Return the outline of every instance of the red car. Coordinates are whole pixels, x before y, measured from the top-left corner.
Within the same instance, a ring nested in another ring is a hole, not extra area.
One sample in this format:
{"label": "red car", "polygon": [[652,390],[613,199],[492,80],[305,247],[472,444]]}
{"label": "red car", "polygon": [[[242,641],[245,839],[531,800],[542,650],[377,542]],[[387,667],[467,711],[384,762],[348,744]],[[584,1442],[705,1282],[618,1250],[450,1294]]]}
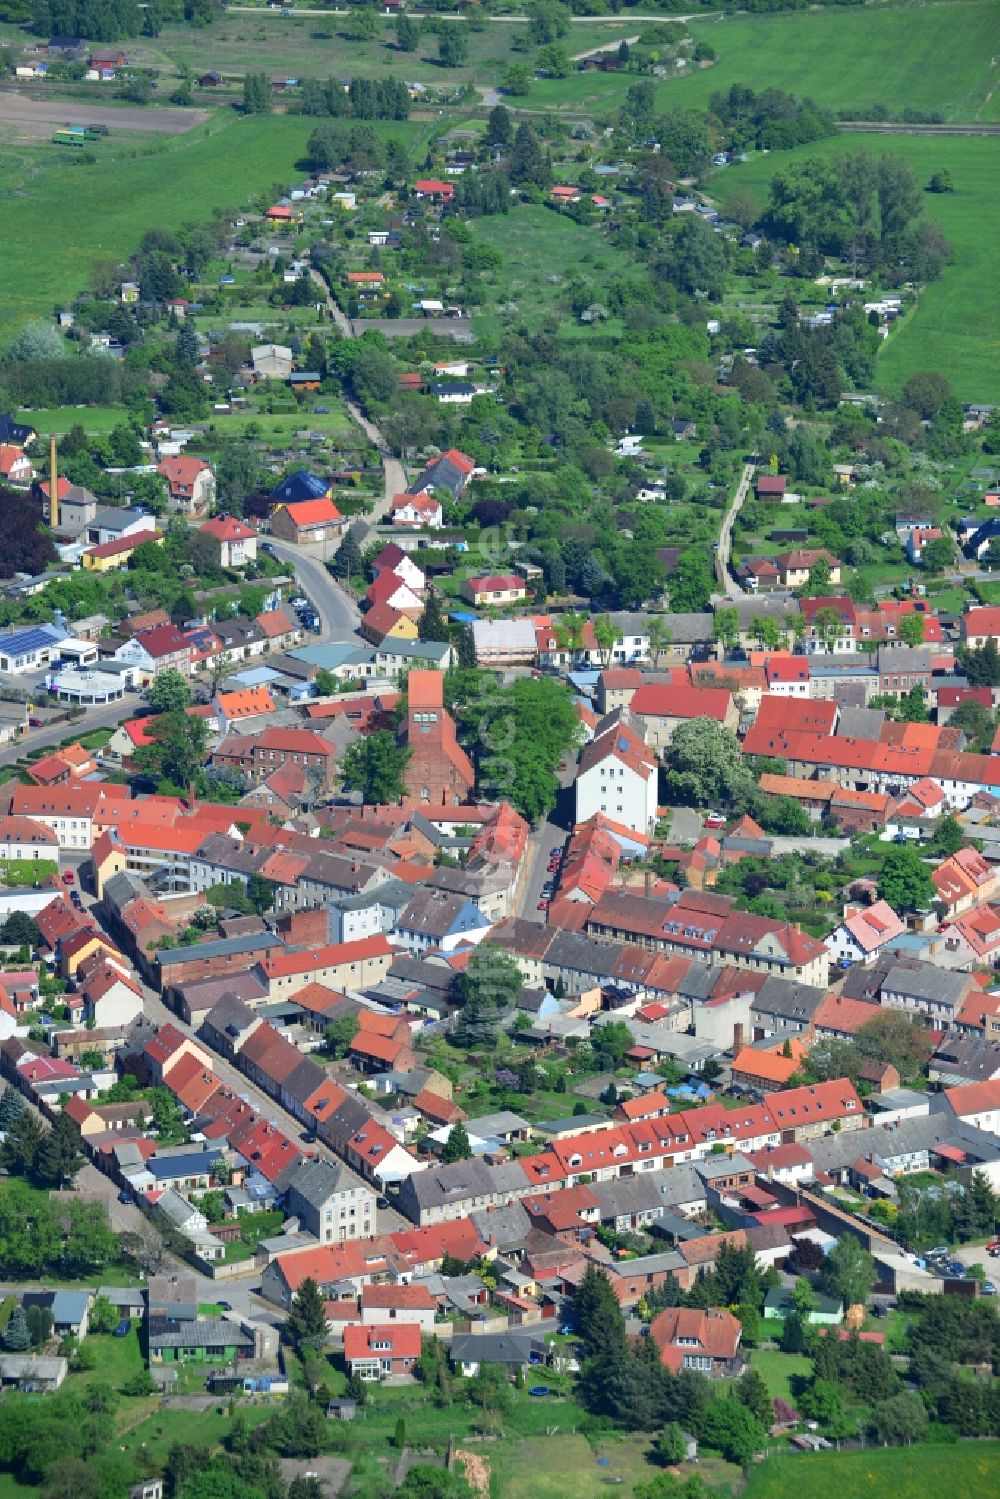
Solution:
{"label": "red car", "polygon": [[1000,1239],[989,1242],[986,1246],[987,1253],[992,1257],[1000,1257]]}
{"label": "red car", "polygon": [[63,883],[67,885],[73,885],[75,882],[75,876],[73,872],[67,869],[62,876]]}
{"label": "red car", "polygon": [[715,812],[709,812],[704,819],[704,825],[706,828],[719,829],[725,827],[725,818],[721,813]]}

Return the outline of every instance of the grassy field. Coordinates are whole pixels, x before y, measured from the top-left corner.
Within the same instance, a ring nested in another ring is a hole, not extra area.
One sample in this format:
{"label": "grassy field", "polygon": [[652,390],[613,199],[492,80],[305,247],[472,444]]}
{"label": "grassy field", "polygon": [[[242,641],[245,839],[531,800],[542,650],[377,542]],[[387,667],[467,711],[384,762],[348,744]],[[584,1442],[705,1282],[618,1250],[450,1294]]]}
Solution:
{"label": "grassy field", "polygon": [[[243,118],[219,115],[208,125],[177,138],[157,142],[126,153],[103,152],[93,165],[72,164],[46,146],[33,149],[0,147],[0,168],[6,220],[18,230],[0,237],[0,343],[29,318],[48,316],[85,287],[91,266],[100,257],[124,257],[136,249],[144,231],[153,224],[169,227],[206,219],[217,210],[239,209],[253,196],[296,177],[313,122],[304,117]],[[425,133],[426,128],[409,122],[375,127],[410,143]]]}
{"label": "grassy field", "polygon": [[[171,72],[188,65],[196,74],[210,67],[220,71],[228,82],[260,68],[272,75],[319,77],[384,76],[387,70],[431,88],[451,89],[473,84],[494,86],[510,62],[531,60],[537,48],[527,44],[527,23],[489,23],[481,30],[464,29],[468,45],[468,59],[461,67],[444,69],[437,60],[437,36],[423,37],[415,53],[401,53],[395,45],[395,21],[379,17],[380,32],[372,39],[349,39],[343,34],[348,22],[344,16],[287,18],[270,11],[256,15],[228,14],[208,28],[165,28],[155,42],[143,42],[150,61]],[[624,16],[576,23],[564,43],[572,55],[639,32],[642,26]]]}
{"label": "grassy field", "polygon": [[859,149],[898,156],[910,164],[923,185],[937,169],[950,170],[957,188],[953,194],[925,196],[925,212],[950,241],[954,258],[940,279],[926,288],[915,311],[892,333],[879,356],[879,386],[893,393],[917,370],[937,370],[949,377],[960,400],[1000,402],[1000,301],[988,292],[994,276],[991,247],[1000,229],[1000,197],[995,188],[1000,175],[1000,139],[968,137],[882,136],[854,134],[828,139],[789,153],[774,153],[731,168],[714,178],[714,190],[723,204],[728,190],[737,186],[751,189],[765,204],[771,177],[791,159],[828,156]]}
{"label": "grassy field", "polygon": [[795,1398],[792,1388],[792,1380],[797,1376],[808,1376],[812,1369],[811,1360],[804,1355],[788,1354],[775,1350],[755,1350],[750,1353],[751,1366],[765,1379],[771,1398],[782,1398],[794,1406]]}
{"label": "grassy field", "polygon": [[772,1458],[753,1470],[741,1499],[798,1499],[805,1492],[813,1499],[849,1499],[866,1494],[891,1494],[894,1499],[924,1499],[935,1493],[948,1495],[948,1499],[983,1499],[984,1495],[1000,1492],[1000,1442],[973,1442],[941,1447],[922,1446],[902,1449],[881,1449]]}
{"label": "grassy field", "polygon": [[[600,302],[602,289],[611,274],[626,275],[632,267],[627,259],[604,244],[597,226],[583,225],[545,206],[520,205],[507,215],[491,216],[471,221],[472,234],[494,247],[503,257],[503,265],[494,278],[497,304],[514,301],[525,321],[539,321],[561,295],[564,282],[578,276],[594,287],[594,299]],[[606,324],[598,324],[590,329],[581,326],[582,332],[606,338]],[[493,320],[490,315],[475,318],[475,327],[490,326]]]}
{"label": "grassy field", "polygon": [[[1000,49],[1000,27],[996,6],[988,0],[950,0],[946,3],[798,11],[788,14],[692,21],[689,28],[695,38],[708,41],[717,50],[716,64],[658,84],[656,92],[657,109],[703,107],[711,94],[738,82],[758,88],[779,87],[835,110],[850,109],[859,118],[869,118],[872,104],[882,102],[895,112],[910,107],[956,121],[1000,119],[1000,98],[993,92],[998,82],[994,56]],[[632,79],[629,74],[576,74],[566,79],[536,82],[524,102],[528,108],[556,108],[605,114],[620,104]]]}

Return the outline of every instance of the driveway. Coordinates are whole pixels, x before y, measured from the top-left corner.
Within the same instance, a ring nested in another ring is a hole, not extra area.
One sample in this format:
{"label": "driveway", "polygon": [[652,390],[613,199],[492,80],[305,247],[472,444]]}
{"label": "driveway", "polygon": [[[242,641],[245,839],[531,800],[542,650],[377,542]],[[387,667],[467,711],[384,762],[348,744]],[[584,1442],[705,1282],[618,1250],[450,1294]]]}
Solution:
{"label": "driveway", "polygon": [[700,812],[690,808],[678,807],[673,810],[670,823],[669,839],[672,844],[695,844],[702,835],[703,820]]}

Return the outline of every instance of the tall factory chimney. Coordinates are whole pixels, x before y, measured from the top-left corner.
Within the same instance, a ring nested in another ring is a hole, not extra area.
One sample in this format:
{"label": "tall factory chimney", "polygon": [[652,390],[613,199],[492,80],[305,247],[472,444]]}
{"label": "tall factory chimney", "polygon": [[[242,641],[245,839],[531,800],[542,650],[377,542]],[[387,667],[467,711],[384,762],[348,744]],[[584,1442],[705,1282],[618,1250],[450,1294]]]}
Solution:
{"label": "tall factory chimney", "polygon": [[58,472],[56,439],[53,435],[50,439],[50,526],[54,530],[58,527],[59,521]]}

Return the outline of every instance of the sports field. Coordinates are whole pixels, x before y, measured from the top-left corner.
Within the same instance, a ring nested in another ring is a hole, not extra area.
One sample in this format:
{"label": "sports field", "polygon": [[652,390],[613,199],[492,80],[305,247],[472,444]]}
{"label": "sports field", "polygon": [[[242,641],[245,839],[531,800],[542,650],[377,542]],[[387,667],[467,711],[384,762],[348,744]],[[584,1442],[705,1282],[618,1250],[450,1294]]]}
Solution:
{"label": "sports field", "polygon": [[[146,229],[154,225],[171,228],[244,207],[252,196],[291,182],[301,170],[305,145],[316,122],[304,117],[242,118],[228,113],[216,115],[212,123],[167,141],[136,143],[133,149],[112,137],[95,150],[93,164],[67,159],[55,147],[0,147],[0,180],[4,185],[6,233],[0,236],[0,345],[31,318],[46,317],[85,288],[90,269],[98,258],[125,257],[136,249]],[[428,128],[409,122],[374,127],[411,143]]]}
{"label": "sports field", "polygon": [[771,1459],[753,1469],[740,1499],[799,1499],[806,1493],[813,1499],[857,1499],[866,1495],[890,1496],[894,1499],[925,1499],[936,1494],[952,1499],[981,1499],[1000,1492],[1000,1442],[970,1442],[938,1447],[925,1445],[903,1448],[788,1455]]}
{"label": "sports field", "polygon": [[[688,28],[697,39],[708,41],[717,52],[716,63],[657,85],[656,109],[704,107],[711,94],[738,82],[757,88],[778,87],[837,111],[850,110],[855,118],[871,118],[871,106],[879,101],[896,113],[906,108],[939,112],[946,121],[1000,121],[1000,8],[991,0],[947,0],[934,4],[832,8],[759,16],[692,20]],[[620,104],[632,79],[628,74],[575,74],[567,79],[536,82],[524,102],[530,108],[558,107],[605,115]]]}
{"label": "sports field", "polygon": [[770,178],[792,159],[804,159],[863,149],[901,157],[912,166],[921,184],[926,184],[936,170],[950,170],[956,187],[954,194],[925,194],[925,215],[939,226],[952,245],[953,259],[939,280],[925,287],[916,310],[888,339],[879,357],[879,387],[894,393],[917,370],[937,370],[946,375],[961,400],[1000,403],[1000,299],[995,294],[994,244],[1000,231],[1000,138],[852,134],[821,141],[788,153],[773,153],[725,170],[714,178],[712,188],[724,205],[727,191],[738,186],[752,189],[762,205],[767,202]]}

